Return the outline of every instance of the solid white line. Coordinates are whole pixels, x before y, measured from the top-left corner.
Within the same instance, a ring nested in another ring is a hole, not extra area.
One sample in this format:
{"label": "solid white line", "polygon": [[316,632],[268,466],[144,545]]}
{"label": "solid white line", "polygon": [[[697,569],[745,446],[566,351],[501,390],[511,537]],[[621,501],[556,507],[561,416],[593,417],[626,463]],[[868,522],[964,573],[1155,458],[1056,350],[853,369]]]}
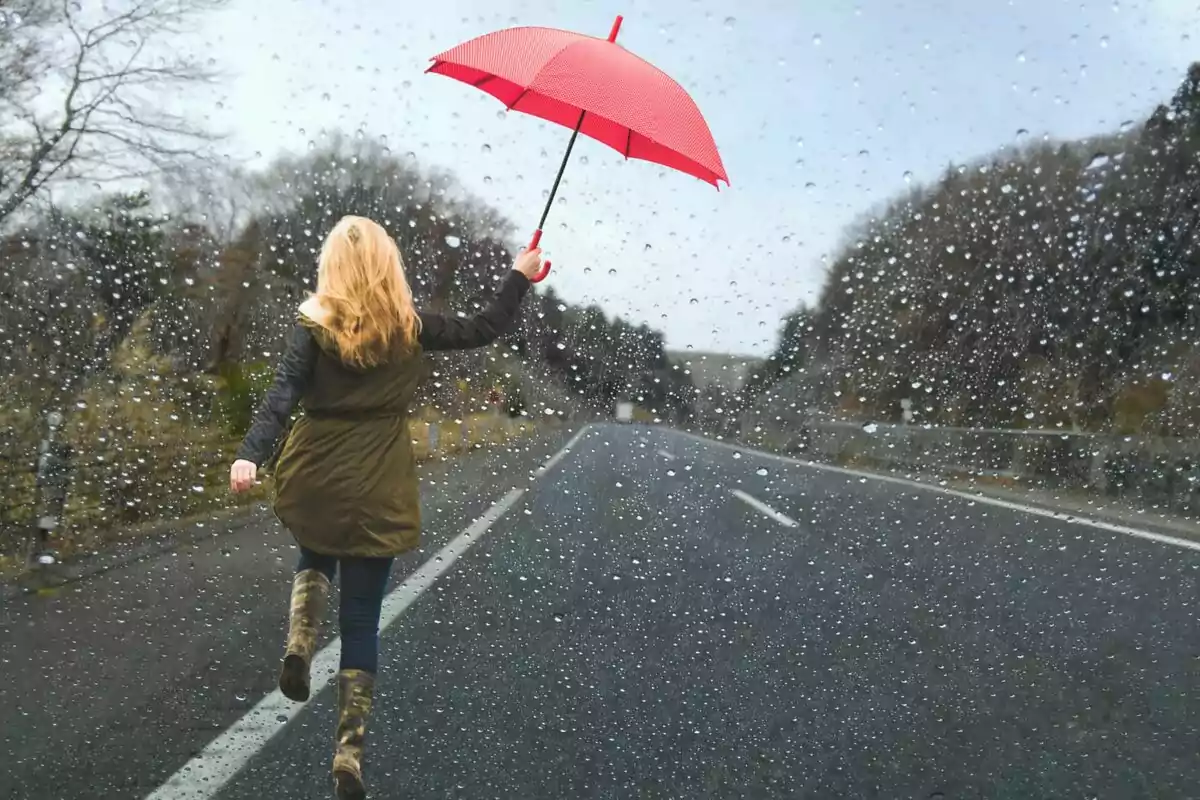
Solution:
{"label": "solid white line", "polygon": [[[240,719],[210,743],[162,785],[148,796],[146,800],[206,800],[213,797],[308,704],[290,701],[276,688]],[[521,498],[526,490],[514,487],[481,516],[419,568],[385,598],[381,613],[380,630],[386,629],[432,585],[436,579],[447,571],[469,547]],[[314,657],[311,668],[311,701],[334,679],[340,658],[340,638],[335,638]]]}
{"label": "solid white line", "polygon": [[812,469],[868,479],[958,498],[1051,519],[1061,522],[1090,526],[1097,529],[1170,545],[1200,552],[1200,541],[1187,539],[1108,522],[1083,516],[1078,512],[1057,511],[959,490],[936,486],[912,480],[802,460],[711,439],[682,431],[670,431],[702,443]]}
{"label": "solid white line", "polygon": [[658,455],[668,460],[669,461],[673,460],[677,457],[669,452],[660,448],[657,452]]}
{"label": "solid white line", "polygon": [[793,519],[779,512],[770,506],[745,492],[741,490],[734,489],[730,492],[736,497],[765,515],[771,518],[787,527],[796,528],[800,525]]}
{"label": "solid white line", "polygon": [[551,469],[572,452],[575,445],[591,427],[590,425],[584,425],[568,442],[562,449],[536,470],[535,475],[540,476]]}
{"label": "solid white line", "polygon": [[[206,800],[213,797],[309,703],[295,703],[274,690],[182,767],[162,785],[148,796],[145,800]],[[461,533],[423,564],[384,599],[381,610],[380,632],[393,623],[476,541],[521,498],[526,489],[513,488]],[[310,703],[334,679],[340,659],[340,638],[335,638],[315,655],[311,667]],[[536,472],[539,476],[561,461],[591,426],[584,425],[562,449]]]}

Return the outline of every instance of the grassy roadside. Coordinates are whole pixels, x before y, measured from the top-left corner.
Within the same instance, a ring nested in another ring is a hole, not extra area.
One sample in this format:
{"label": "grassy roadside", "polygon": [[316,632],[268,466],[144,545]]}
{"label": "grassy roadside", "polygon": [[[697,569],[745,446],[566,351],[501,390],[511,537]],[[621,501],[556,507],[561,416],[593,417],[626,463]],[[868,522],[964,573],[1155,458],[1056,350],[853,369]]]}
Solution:
{"label": "grassy roadside", "polygon": [[[129,502],[154,495],[165,483],[155,470],[162,467],[194,471],[189,481],[166,481],[187,486],[187,491],[170,503],[158,502],[153,509],[141,504],[136,518],[122,517],[120,506],[96,501],[101,490],[111,493],[114,480],[108,476],[101,487],[90,486],[86,477],[73,486],[64,510],[64,524],[49,542],[60,563],[67,563],[152,539],[169,529],[233,518],[271,499],[274,483],[268,474],[257,488],[238,496],[226,491],[228,469],[238,446],[237,441],[198,437],[187,463],[148,463],[144,453],[138,460],[149,486],[139,486],[130,470],[120,470],[122,495],[117,501]],[[410,421],[410,433],[417,462],[444,458],[529,437],[538,429],[531,420],[488,413],[470,415],[457,419],[444,419],[431,409],[423,409]],[[22,552],[12,547],[0,555],[0,581],[12,581],[27,573]]]}

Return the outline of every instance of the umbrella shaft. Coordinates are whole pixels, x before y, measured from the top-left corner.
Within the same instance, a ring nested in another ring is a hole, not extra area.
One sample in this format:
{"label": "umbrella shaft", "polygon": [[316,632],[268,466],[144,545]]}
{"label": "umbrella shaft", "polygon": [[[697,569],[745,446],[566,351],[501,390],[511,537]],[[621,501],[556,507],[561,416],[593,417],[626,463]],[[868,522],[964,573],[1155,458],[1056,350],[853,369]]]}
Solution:
{"label": "umbrella shaft", "polygon": [[538,230],[542,230],[545,224],[567,165],[574,145],[577,139],[587,111],[581,111],[579,118],[571,137],[569,143],[550,193],[547,203],[538,226]]}

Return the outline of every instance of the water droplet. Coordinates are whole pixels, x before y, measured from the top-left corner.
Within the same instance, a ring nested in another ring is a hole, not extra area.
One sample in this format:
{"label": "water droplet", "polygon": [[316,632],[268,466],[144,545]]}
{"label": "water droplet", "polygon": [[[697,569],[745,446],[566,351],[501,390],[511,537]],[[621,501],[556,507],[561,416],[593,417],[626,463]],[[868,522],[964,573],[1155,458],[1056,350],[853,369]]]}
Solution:
{"label": "water droplet", "polygon": [[910,171],[905,171],[903,174],[903,180],[907,183],[911,183],[914,174]]}
{"label": "water droplet", "polygon": [[1110,158],[1108,154],[1101,152],[1094,154],[1085,169],[1088,170],[1098,169],[1105,166],[1110,162]]}
{"label": "water droplet", "polygon": [[1014,187],[1010,184],[1007,183],[1001,186],[1001,192],[1004,194],[1009,194],[1014,191]]}
{"label": "water droplet", "polygon": [[459,237],[452,235],[446,235],[444,238],[446,244],[452,248],[456,248],[461,247],[462,241]]}
{"label": "water droplet", "polygon": [[766,477],[769,473],[767,469],[761,467],[756,470],[756,475],[762,477]]}
{"label": "water droplet", "polygon": [[736,18],[730,16],[725,18],[724,25],[726,29],[733,29],[736,24]]}
{"label": "water droplet", "polygon": [[1028,130],[1029,129],[1021,128],[1016,131],[1016,136],[1018,139],[1022,139],[1030,134]]}
{"label": "water droplet", "polygon": [[1035,415],[1034,411],[1029,411],[1024,414],[1025,419],[1030,420],[1034,419]]}
{"label": "water droplet", "polygon": [[331,100],[331,96],[329,92],[326,92],[321,95],[321,99],[324,101],[329,101]]}
{"label": "water droplet", "polygon": [[1130,131],[1134,126],[1136,124],[1134,120],[1126,120],[1120,123],[1120,131],[1124,133]]}
{"label": "water droplet", "polygon": [[1100,40],[1100,48],[1107,48],[1109,43],[1109,36],[1102,36]]}
{"label": "water droplet", "polygon": [[644,246],[644,252],[648,252],[652,250],[652,245],[648,243],[647,242]]}
{"label": "water droplet", "polygon": [[485,185],[489,185],[493,183],[493,180],[491,176],[484,176],[483,181]]}
{"label": "water droplet", "polygon": [[956,249],[955,245],[951,244],[952,245],[947,245],[945,249],[947,253],[953,254],[954,253]]}
{"label": "water droplet", "polygon": [[487,143],[483,143],[481,146],[481,152],[486,154],[492,151],[491,145]]}
{"label": "water droplet", "polygon": [[870,155],[868,150],[864,149],[863,149],[859,151],[858,155],[861,157],[866,157]]}
{"label": "water droplet", "polygon": [[814,35],[812,39],[813,46],[820,46],[822,42],[822,38],[819,33]]}
{"label": "water droplet", "polygon": [[694,297],[689,300],[689,304],[692,305],[698,305],[699,301],[697,298]]}
{"label": "water droplet", "polygon": [[589,165],[589,160],[588,158],[585,154],[584,156],[580,156],[579,161],[580,165]]}
{"label": "water droplet", "polygon": [[1017,61],[1020,63],[1024,63],[1026,60],[1026,55],[1023,50],[1017,54]]}
{"label": "water droplet", "polygon": [[863,431],[868,434],[875,434],[878,430],[878,424],[872,422],[868,422],[861,427]]}
{"label": "water droplet", "polygon": [[610,276],[614,276],[617,274],[617,270],[615,268],[611,268],[607,271]]}

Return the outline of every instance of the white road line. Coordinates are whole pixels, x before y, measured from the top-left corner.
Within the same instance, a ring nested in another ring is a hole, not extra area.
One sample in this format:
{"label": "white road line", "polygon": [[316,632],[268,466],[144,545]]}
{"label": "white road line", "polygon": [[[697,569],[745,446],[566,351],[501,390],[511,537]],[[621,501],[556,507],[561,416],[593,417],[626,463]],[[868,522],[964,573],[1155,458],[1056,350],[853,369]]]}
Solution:
{"label": "white road line", "polygon": [[[276,688],[229,728],[216,738],[150,795],[146,800],[205,800],[214,796],[309,703],[296,703],[286,698]],[[481,516],[419,568],[385,598],[381,613],[380,631],[389,626],[431,586],[438,577],[447,571],[468,548],[520,499],[526,490],[514,487]],[[340,638],[335,638],[313,658],[311,670],[311,698],[315,698],[331,681],[336,673],[340,657]]]}
{"label": "white road line", "polygon": [[535,475],[540,476],[551,469],[561,461],[567,455],[572,452],[575,445],[591,427],[590,425],[584,425],[562,449],[536,470]]}
{"label": "white road line", "polygon": [[1195,551],[1200,551],[1200,541],[1182,538],[1081,516],[1082,513],[1058,511],[949,488],[935,486],[917,481],[802,460],[716,440],[681,431],[672,432],[706,444],[816,470],[830,472],[904,486],[913,489],[966,499],[978,503],[1043,517],[1066,523],[1083,525],[1106,531],[1157,542]]}
{"label": "white road line", "polygon": [[745,492],[741,490],[734,489],[730,492],[736,497],[763,514],[788,527],[795,528],[800,525],[793,519],[779,512],[770,506]]}
{"label": "white road line", "polygon": [[663,449],[660,449],[656,451],[658,455],[670,461],[675,460],[676,456],[669,452]]}
{"label": "white road line", "polygon": [[[149,796],[145,800],[207,800],[215,796],[275,736],[309,704],[292,702],[276,690],[266,696],[241,718],[212,741]],[[419,568],[385,598],[382,605],[380,627],[381,631],[390,626],[498,520],[522,497],[526,490],[514,487],[481,516]],[[340,638],[335,638],[314,657],[312,664],[310,703],[334,679],[340,659]],[[584,426],[562,449],[536,472],[539,476],[560,462],[591,426]]]}

